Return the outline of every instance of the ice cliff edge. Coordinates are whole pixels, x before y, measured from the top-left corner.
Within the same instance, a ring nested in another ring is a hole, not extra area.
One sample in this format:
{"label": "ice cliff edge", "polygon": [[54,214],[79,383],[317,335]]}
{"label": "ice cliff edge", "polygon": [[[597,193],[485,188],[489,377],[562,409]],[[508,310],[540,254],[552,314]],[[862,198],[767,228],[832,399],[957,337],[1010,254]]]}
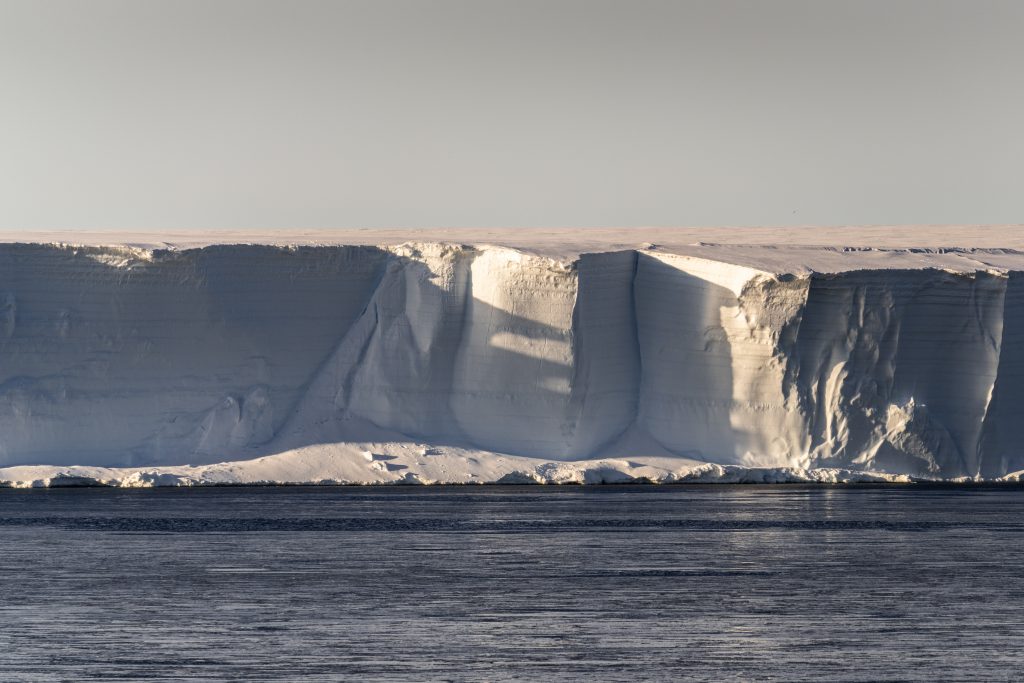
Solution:
{"label": "ice cliff edge", "polygon": [[941,478],[995,478],[1024,469],[1024,285],[1024,253],[1003,249],[930,250],[742,247],[707,244],[665,252],[654,246],[554,259],[505,247],[413,242],[389,247],[217,245],[185,250],[0,243],[0,468],[27,465],[148,468],[219,463],[303,452],[321,459],[362,454],[367,477],[348,467],[346,481],[383,481],[409,475],[411,465],[364,444],[413,444],[420,457],[445,448],[480,467],[451,465],[450,480],[498,480],[516,468],[490,469],[484,459],[560,464],[587,461],[700,463],[749,468],[838,469]]}

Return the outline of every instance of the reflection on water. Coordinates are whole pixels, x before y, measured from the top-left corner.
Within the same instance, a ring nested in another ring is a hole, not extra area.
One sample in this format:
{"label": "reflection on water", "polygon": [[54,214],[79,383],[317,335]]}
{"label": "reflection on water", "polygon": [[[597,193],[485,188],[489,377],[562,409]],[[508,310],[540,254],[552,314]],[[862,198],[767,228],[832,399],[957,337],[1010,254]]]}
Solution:
{"label": "reflection on water", "polygon": [[650,487],[304,488],[0,491],[0,680],[158,679],[171,680],[641,680],[1013,680],[1024,668],[1024,620],[1017,602],[1024,584],[1024,490],[991,488]]}

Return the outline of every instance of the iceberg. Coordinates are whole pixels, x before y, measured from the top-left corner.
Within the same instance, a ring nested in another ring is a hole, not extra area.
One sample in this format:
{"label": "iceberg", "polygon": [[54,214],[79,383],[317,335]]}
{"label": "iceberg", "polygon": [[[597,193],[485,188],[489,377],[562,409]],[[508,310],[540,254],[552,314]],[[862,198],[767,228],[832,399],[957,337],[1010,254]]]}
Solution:
{"label": "iceberg", "polygon": [[390,244],[206,244],[189,247],[16,242],[0,243],[0,481],[9,486],[104,484],[128,486],[258,483],[539,483],[1016,480],[1024,469],[1024,252],[1007,247],[936,248],[693,243],[595,244],[532,249],[518,245],[414,239]]}

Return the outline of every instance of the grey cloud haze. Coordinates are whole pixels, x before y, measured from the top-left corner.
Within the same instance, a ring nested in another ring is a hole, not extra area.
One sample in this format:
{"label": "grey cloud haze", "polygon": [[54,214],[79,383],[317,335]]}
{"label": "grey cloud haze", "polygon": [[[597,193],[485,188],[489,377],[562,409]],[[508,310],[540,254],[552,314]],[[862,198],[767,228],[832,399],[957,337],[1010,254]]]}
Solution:
{"label": "grey cloud haze", "polygon": [[1017,223],[1024,214],[1024,92],[1018,84],[1024,68],[1024,3],[984,1],[707,1],[306,1],[0,0],[0,228],[158,229],[469,226],[734,225],[890,223]]}

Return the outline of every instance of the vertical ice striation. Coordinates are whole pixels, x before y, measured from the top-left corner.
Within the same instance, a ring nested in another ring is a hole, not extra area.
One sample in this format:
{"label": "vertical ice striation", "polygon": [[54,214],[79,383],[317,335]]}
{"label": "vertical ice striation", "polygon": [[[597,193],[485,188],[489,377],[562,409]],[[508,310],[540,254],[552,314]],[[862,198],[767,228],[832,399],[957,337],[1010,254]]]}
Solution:
{"label": "vertical ice striation", "polygon": [[318,416],[326,405],[333,405],[348,413],[401,432],[423,436],[459,436],[459,431],[448,405],[453,389],[453,376],[457,352],[464,334],[473,250],[449,245],[406,245],[395,250],[364,314],[344,340],[324,374],[326,396],[316,395],[303,408]]}
{"label": "vertical ice striation", "polygon": [[586,457],[617,438],[633,424],[637,412],[640,380],[640,352],[637,333],[637,316],[633,291],[633,283],[639,266],[638,255],[631,251],[583,254],[578,262],[578,289],[573,321],[573,369],[570,411],[574,421],[573,440],[567,455],[575,458]]}
{"label": "vertical ice striation", "polygon": [[799,366],[798,383],[803,394],[802,405],[810,418],[811,464],[852,463],[866,467],[924,475],[938,473],[977,474],[980,433],[1000,354],[1006,277],[983,272],[959,274],[927,269],[912,271],[867,271],[813,276],[798,339]]}
{"label": "vertical ice striation", "polygon": [[1002,313],[1002,334],[999,343],[998,362],[990,398],[981,422],[981,436],[978,454],[980,476],[988,478],[1000,476],[1006,473],[1024,470],[1024,354],[1024,272],[1010,271],[1007,277]]}

